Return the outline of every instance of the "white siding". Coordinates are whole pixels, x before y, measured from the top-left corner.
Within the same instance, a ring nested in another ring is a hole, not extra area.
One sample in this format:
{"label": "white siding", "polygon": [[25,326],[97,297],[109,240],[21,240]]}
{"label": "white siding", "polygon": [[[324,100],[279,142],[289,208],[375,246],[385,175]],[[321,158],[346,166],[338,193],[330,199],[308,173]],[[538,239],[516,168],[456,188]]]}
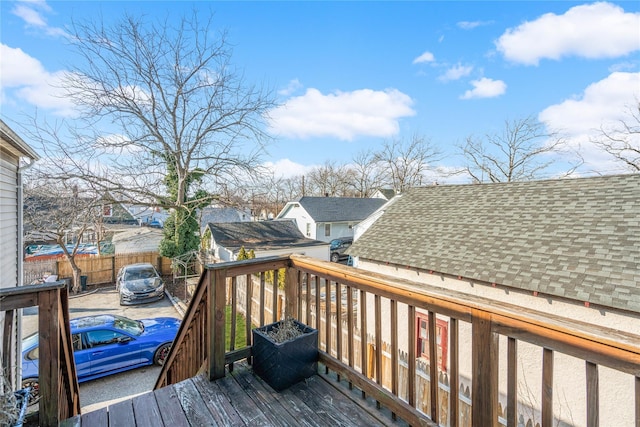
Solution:
{"label": "white siding", "polygon": [[22,252],[18,245],[18,193],[17,189],[18,181],[18,165],[19,159],[0,147],[0,258],[0,270],[2,274],[0,277],[0,287],[4,288],[9,287],[14,287],[18,285],[18,267],[16,254],[21,254]]}

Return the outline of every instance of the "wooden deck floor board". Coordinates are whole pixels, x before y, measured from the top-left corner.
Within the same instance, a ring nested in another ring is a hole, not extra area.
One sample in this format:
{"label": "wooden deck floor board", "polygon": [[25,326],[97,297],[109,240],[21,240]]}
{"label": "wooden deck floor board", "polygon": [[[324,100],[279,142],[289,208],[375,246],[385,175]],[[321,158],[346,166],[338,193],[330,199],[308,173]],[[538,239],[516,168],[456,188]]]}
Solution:
{"label": "wooden deck floor board", "polygon": [[358,392],[351,393],[345,386],[342,391],[321,375],[316,375],[281,392],[276,392],[267,385],[245,364],[236,364],[235,369],[223,378],[210,382],[205,375],[200,375],[182,382],[132,398],[66,421],[61,425],[98,427],[119,426],[156,426],[185,427],[228,426],[233,427],[252,426],[295,426],[314,427],[335,426],[356,427],[377,425],[402,426],[407,425],[383,419],[382,413],[370,414],[375,411],[353,400]]}
{"label": "wooden deck floor board", "polygon": [[162,419],[165,426],[188,427],[189,423],[183,410],[178,397],[173,387],[165,387],[153,392],[156,398],[158,405],[161,410]]}
{"label": "wooden deck floor board", "polygon": [[236,427],[245,426],[244,422],[225,394],[220,388],[218,382],[209,382],[205,375],[203,374],[193,378],[193,382],[208,407],[210,412],[214,418],[216,425],[228,427]]}
{"label": "wooden deck floor board", "polygon": [[155,395],[149,392],[142,395],[133,400],[133,410],[136,421],[136,427],[155,427],[162,424],[162,418]]}

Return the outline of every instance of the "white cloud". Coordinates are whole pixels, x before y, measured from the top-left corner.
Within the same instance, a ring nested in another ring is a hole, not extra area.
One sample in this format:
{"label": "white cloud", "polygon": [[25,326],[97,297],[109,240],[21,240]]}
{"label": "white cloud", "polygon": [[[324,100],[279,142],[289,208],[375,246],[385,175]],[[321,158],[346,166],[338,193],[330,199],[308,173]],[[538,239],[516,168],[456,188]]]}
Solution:
{"label": "white cloud", "polygon": [[28,27],[37,29],[50,36],[66,36],[66,32],[61,28],[49,26],[44,15],[53,11],[44,0],[30,0],[28,1],[22,1],[17,3],[12,10],[12,13],[22,19]]}
{"label": "white cloud", "polygon": [[439,80],[444,81],[452,81],[460,79],[460,78],[468,76],[473,70],[474,66],[466,66],[461,64],[457,64],[447,70],[444,74],[439,77]]}
{"label": "white cloud", "polygon": [[2,78],[0,82],[0,89],[3,95],[2,102],[6,100],[8,90],[15,90],[15,96],[39,108],[50,110],[61,116],[68,116],[72,114],[73,106],[69,98],[65,97],[60,83],[64,75],[62,71],[53,73],[47,72],[39,61],[18,48],[12,48],[4,44],[0,44],[0,55],[2,59],[0,63],[0,74]]}
{"label": "white cloud", "polygon": [[526,22],[505,32],[496,42],[497,50],[502,53],[507,60],[528,65],[537,65],[540,60],[545,58],[558,60],[566,56],[576,56],[588,58],[613,58],[623,56],[640,49],[640,39],[638,31],[640,27],[640,13],[625,13],[621,7],[609,3],[602,2],[572,7],[564,15],[546,14],[534,21]]}
{"label": "white cloud", "polygon": [[478,80],[471,81],[471,83],[475,88],[467,91],[459,98],[463,99],[490,98],[499,96],[505,93],[507,86],[503,81],[486,78],[482,78]]}
{"label": "white cloud", "polygon": [[265,162],[263,165],[266,169],[272,172],[276,178],[289,178],[308,174],[316,165],[307,165],[307,166],[297,163],[285,158],[286,159],[281,159],[274,162]]}
{"label": "white cloud", "polygon": [[549,129],[561,131],[566,136],[573,147],[580,150],[587,164],[596,170],[607,171],[620,166],[609,163],[609,157],[597,148],[589,141],[600,136],[600,128],[616,127],[626,116],[630,110],[640,100],[640,72],[632,73],[614,72],[604,79],[588,86],[580,96],[573,99],[568,99],[559,104],[548,107],[539,114],[539,120],[544,123]]}
{"label": "white cloud", "polygon": [[430,52],[427,51],[422,54],[413,60],[412,64],[424,63],[433,62],[435,59],[434,55]]}
{"label": "white cloud", "polygon": [[398,119],[415,115],[415,111],[411,108],[413,101],[409,96],[395,89],[376,91],[369,89],[363,89],[350,92],[336,92],[326,95],[311,87],[304,95],[291,98],[283,105],[270,111],[268,116],[270,131],[276,135],[295,138],[334,137],[343,140],[352,140],[359,136],[389,137],[399,133]]}
{"label": "white cloud", "polygon": [[298,79],[292,79],[285,88],[278,90],[278,94],[282,96],[290,96],[294,93],[304,87]]}
{"label": "white cloud", "polygon": [[464,30],[471,30],[481,26],[491,25],[494,22],[490,21],[461,21],[457,23],[458,27]]}

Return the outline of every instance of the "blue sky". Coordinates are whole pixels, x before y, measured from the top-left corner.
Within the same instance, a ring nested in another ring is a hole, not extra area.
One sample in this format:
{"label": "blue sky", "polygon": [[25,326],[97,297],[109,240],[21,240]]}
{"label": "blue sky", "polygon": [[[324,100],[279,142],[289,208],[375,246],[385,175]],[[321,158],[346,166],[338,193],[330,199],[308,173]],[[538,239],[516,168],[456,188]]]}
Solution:
{"label": "blue sky", "polygon": [[640,99],[640,2],[507,1],[315,2],[161,2],[1,1],[0,105],[3,119],[11,126],[23,120],[23,113],[59,117],[69,114],[69,105],[52,90],[69,59],[64,34],[72,19],[102,16],[107,21],[118,18],[125,11],[161,19],[190,12],[191,8],[214,12],[217,26],[228,30],[233,49],[233,64],[243,70],[246,80],[274,88],[280,107],[272,111],[268,129],[275,138],[263,160],[285,174],[299,173],[326,162],[348,163],[357,152],[380,147],[386,141],[419,135],[429,139],[447,155],[437,166],[451,168],[461,165],[453,147],[467,137],[502,131],[505,121],[535,116],[551,130],[560,130],[588,161],[581,172],[620,173],[625,171],[589,143],[596,130],[625,118],[628,108]]}

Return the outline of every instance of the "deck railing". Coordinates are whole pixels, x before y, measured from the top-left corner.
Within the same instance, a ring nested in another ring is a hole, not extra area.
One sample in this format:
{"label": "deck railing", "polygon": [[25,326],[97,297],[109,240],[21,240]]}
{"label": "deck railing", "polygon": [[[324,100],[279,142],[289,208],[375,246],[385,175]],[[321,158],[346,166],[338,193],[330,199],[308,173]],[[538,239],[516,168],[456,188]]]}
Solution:
{"label": "deck railing", "polygon": [[[250,329],[289,315],[319,330],[320,363],[341,378],[411,425],[488,426],[518,426],[518,406],[520,399],[518,387],[518,343],[533,344],[541,349],[542,361],[539,369],[542,380],[539,411],[542,426],[554,426],[553,389],[554,351],[583,361],[586,388],[575,391],[585,394],[587,426],[599,426],[600,401],[598,367],[603,366],[631,376],[635,425],[640,427],[640,340],[637,336],[448,290],[421,287],[412,282],[298,255],[208,265],[206,267],[169,356],[156,383],[157,388],[183,380],[203,371],[213,380],[224,376],[226,366],[251,355]],[[470,355],[470,392],[461,390],[462,353]],[[420,332],[426,341],[423,348],[417,349],[417,312],[426,317],[426,330]],[[499,372],[506,371],[506,402],[499,402]],[[506,366],[500,366],[499,343],[506,340]],[[246,345],[236,349],[233,343],[238,334],[244,334]],[[244,316],[246,327],[239,331],[236,321],[239,312]],[[437,325],[446,318],[446,338]],[[448,340],[447,354],[443,356],[441,338]],[[284,284],[278,280],[280,268],[286,271]],[[447,377],[446,388],[442,385],[443,369]],[[225,345],[227,331],[232,341]],[[467,334],[469,348],[461,337]]]}
{"label": "deck railing", "polygon": [[0,289],[0,310],[4,312],[3,351],[3,367],[10,372],[18,367],[12,365],[10,341],[16,334],[13,330],[14,319],[19,309],[36,306],[38,311],[39,355],[38,392],[40,396],[38,412],[39,426],[58,426],[59,421],[80,414],[79,386],[78,385],[70,331],[67,288],[64,281],[42,284]]}

